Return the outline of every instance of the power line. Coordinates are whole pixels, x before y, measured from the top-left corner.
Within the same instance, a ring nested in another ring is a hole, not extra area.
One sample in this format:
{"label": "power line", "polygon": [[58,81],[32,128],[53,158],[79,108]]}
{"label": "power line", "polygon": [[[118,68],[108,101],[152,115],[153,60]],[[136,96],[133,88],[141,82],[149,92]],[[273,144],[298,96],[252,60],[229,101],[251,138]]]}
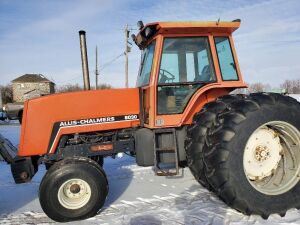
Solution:
{"label": "power line", "polygon": [[[82,77],[82,74],[75,77],[67,80],[64,80],[64,81],[60,81],[58,83],[61,83],[62,84],[70,81],[72,81]],[[90,71],[91,72],[91,71]],[[56,83],[57,83],[57,82]]]}
{"label": "power line", "polygon": [[100,67],[99,71],[101,71],[108,66],[114,62],[122,56],[124,55],[124,52],[122,53],[108,62],[102,65],[104,66]]}
{"label": "power line", "polygon": [[[124,52],[122,53],[111,60],[104,64],[103,65],[103,66],[99,68],[98,72],[102,71],[105,68],[117,60],[122,56],[124,55]],[[55,83],[62,83],[60,84],[75,80],[82,77],[82,75],[78,75],[78,76],[65,80],[57,82]],[[95,71],[90,71],[92,70],[88,71],[91,73]]]}
{"label": "power line", "polygon": [[[96,46],[96,72],[95,70],[96,76],[96,90],[97,88],[98,78],[98,74],[99,72],[104,70],[105,68],[113,63],[117,60],[122,56],[125,55],[125,87],[128,87],[128,54],[131,50],[131,46],[129,46],[133,44],[128,41],[130,32],[131,31],[138,30],[130,27],[133,25],[126,25],[124,30],[125,34],[125,51],[111,60],[104,64],[103,65],[103,66],[99,68],[99,71],[97,68],[98,68],[97,61],[97,48]],[[64,81],[60,81],[59,83],[64,83],[78,79],[81,75],[75,77]],[[92,72],[90,71],[89,71],[90,73]]]}

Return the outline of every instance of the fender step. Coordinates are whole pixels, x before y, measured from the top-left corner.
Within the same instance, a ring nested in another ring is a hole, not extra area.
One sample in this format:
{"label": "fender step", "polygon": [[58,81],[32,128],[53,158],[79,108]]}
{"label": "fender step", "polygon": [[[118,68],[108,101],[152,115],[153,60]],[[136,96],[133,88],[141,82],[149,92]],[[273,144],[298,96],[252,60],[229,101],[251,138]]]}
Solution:
{"label": "fender step", "polygon": [[17,152],[17,148],[13,146],[13,144],[7,139],[0,134],[0,154],[3,158],[8,164],[12,164],[13,163],[15,158],[16,158]]}

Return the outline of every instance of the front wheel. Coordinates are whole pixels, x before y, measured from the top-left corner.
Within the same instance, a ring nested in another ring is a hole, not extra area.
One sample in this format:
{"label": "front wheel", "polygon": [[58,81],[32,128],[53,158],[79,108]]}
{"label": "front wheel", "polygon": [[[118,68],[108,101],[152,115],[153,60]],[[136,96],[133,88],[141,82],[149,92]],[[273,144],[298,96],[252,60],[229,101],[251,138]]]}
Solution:
{"label": "front wheel", "polygon": [[287,210],[291,208],[300,208],[300,185],[299,181],[300,173],[300,103],[291,98],[277,94],[252,94],[246,99],[234,102],[230,106],[227,111],[218,116],[218,122],[212,128],[207,140],[208,144],[204,152],[204,160],[206,176],[209,183],[222,200],[230,206],[246,214],[257,214],[265,218],[274,213],[284,216]]}
{"label": "front wheel", "polygon": [[103,205],[105,201],[108,191],[108,183],[104,172],[97,163],[87,158],[69,158],[56,163],[48,170],[45,176],[42,180],[39,191],[39,197],[41,206],[45,213],[52,219],[58,222],[64,222],[85,219],[96,215]]}

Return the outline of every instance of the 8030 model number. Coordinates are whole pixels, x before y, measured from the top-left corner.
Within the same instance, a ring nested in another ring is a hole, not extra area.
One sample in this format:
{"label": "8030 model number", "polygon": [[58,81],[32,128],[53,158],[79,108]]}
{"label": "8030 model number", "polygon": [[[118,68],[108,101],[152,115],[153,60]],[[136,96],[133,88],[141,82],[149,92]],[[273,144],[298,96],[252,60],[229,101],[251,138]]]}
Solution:
{"label": "8030 model number", "polygon": [[125,120],[134,120],[138,119],[138,115],[126,115],[125,118]]}

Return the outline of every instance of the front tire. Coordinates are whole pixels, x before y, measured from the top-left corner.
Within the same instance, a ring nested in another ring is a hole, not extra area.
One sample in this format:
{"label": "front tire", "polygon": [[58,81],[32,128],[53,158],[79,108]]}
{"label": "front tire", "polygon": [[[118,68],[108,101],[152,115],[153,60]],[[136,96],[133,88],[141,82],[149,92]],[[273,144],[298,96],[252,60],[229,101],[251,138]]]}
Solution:
{"label": "front tire", "polygon": [[300,163],[300,103],[291,98],[277,94],[252,94],[247,99],[233,102],[227,110],[218,116],[218,123],[212,128],[207,140],[209,143],[204,151],[204,161],[207,180],[214,190],[223,201],[230,206],[245,214],[257,214],[267,219],[269,215],[276,213],[284,217],[287,210],[291,208],[300,208],[300,185],[299,181]]}
{"label": "front tire", "polygon": [[58,222],[65,222],[85,219],[96,215],[103,205],[108,193],[108,183],[104,172],[98,164],[87,158],[69,158],[56,163],[48,170],[40,185],[39,196],[41,206],[45,213],[52,219]]}
{"label": "front tire", "polygon": [[104,157],[99,155],[100,156],[94,156],[90,157],[91,159],[98,163],[101,168],[103,167],[104,163]]}

